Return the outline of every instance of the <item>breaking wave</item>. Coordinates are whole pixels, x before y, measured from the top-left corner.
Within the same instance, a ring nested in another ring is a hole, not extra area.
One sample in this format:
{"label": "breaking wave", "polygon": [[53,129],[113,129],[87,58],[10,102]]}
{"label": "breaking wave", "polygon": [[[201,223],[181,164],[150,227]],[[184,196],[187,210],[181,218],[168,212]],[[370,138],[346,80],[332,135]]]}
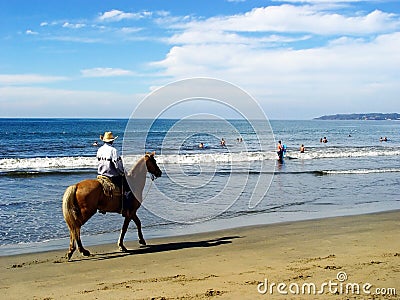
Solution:
{"label": "breaking wave", "polygon": [[[94,171],[97,167],[97,161],[95,157],[71,156],[65,157],[46,157],[24,158],[6,158],[0,159],[0,175],[12,175],[17,176],[60,173]],[[156,156],[158,164],[183,164],[183,165],[216,163],[220,164],[227,163],[240,163],[256,161],[266,161],[277,160],[276,152],[273,151],[269,152],[248,152],[226,153],[205,153],[183,154],[163,154]],[[323,149],[317,148],[311,149],[304,153],[287,150],[286,159],[301,159],[305,160],[316,159],[329,159],[373,157],[384,156],[400,156],[400,148],[382,148],[365,147],[352,149],[344,148],[330,148]],[[378,170],[373,170],[362,169],[358,170],[330,171],[320,171],[329,174],[356,174],[388,172],[398,172],[398,169]],[[124,158],[124,162],[131,164],[141,158],[141,155],[135,155]]]}

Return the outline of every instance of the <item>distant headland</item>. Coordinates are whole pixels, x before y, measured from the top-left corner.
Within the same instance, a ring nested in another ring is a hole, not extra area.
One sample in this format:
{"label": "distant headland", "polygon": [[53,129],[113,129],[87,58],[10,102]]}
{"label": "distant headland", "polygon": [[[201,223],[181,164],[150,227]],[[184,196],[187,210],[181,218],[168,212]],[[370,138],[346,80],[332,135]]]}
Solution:
{"label": "distant headland", "polygon": [[352,114],[344,114],[326,115],[319,117],[313,119],[317,120],[400,120],[400,114],[398,113],[354,113]]}

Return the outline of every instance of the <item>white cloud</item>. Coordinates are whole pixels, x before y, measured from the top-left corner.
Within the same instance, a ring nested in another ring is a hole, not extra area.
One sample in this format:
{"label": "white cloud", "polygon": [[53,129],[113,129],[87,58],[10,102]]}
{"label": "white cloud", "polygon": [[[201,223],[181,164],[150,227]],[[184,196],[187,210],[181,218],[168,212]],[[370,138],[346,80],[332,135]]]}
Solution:
{"label": "white cloud", "polygon": [[105,42],[104,39],[98,38],[83,37],[73,36],[60,35],[57,35],[53,36],[48,36],[42,39],[47,40],[49,40],[67,42],[84,43],[88,44],[97,43],[103,43]]}
{"label": "white cloud", "polygon": [[123,11],[116,10],[113,10],[105,12],[99,16],[99,20],[104,21],[108,20],[113,21],[117,21],[121,20],[125,18],[131,18],[132,16],[132,14],[121,12]]}
{"label": "white cloud", "polygon": [[114,9],[109,11],[108,11],[101,14],[98,19],[101,21],[120,21],[126,19],[139,19],[152,16],[152,12],[146,11],[135,13],[124,12],[119,10]]}
{"label": "white cloud", "polygon": [[347,3],[362,2],[366,0],[272,0],[273,2],[277,2],[294,3],[325,3],[329,4],[336,3]]}
{"label": "white cloud", "polygon": [[26,30],[25,34],[26,33],[28,35],[38,35],[39,33],[35,31],[29,30],[30,29]]}
{"label": "white cloud", "polygon": [[116,68],[104,68],[98,67],[100,68],[85,69],[81,70],[81,73],[83,77],[106,77],[125,76],[130,76],[135,75],[134,72],[127,70]]}
{"label": "white cloud", "polygon": [[119,30],[123,33],[127,34],[136,33],[144,29],[136,27],[123,27]]}
{"label": "white cloud", "polygon": [[314,6],[295,6],[285,5],[255,8],[248,12],[231,16],[210,18],[204,21],[198,21],[187,23],[183,23],[180,25],[182,29],[186,29],[208,31],[220,30],[238,32],[273,32],[296,33],[330,34],[364,34],[384,32],[400,28],[400,21],[398,16],[377,10],[371,12],[365,15],[346,16],[331,12],[323,11]]}
{"label": "white cloud", "polygon": [[382,70],[396,72],[400,62],[397,56],[397,50],[400,45],[400,33],[393,34],[382,35],[371,41],[365,41],[358,39],[341,39],[331,43],[324,47],[294,50],[289,48],[267,49],[250,48],[242,45],[223,44],[203,45],[192,45],[176,46],[171,49],[165,59],[153,64],[156,66],[165,68],[167,75],[178,77],[192,76],[201,70],[205,70],[199,75],[209,76],[213,74],[236,74],[235,76],[247,78],[257,83],[259,77],[263,83],[266,76],[275,81],[285,74],[286,79],[290,78],[299,81],[309,78],[333,77],[337,73],[351,77],[357,74],[356,79],[362,75],[374,77],[374,71]]}
{"label": "white cloud", "polygon": [[57,81],[67,80],[67,78],[66,77],[56,76],[47,76],[36,74],[0,74],[0,84],[3,85],[19,85],[34,84],[49,83]]}
{"label": "white cloud", "polygon": [[[163,60],[151,64],[162,70],[162,74],[175,79],[202,76],[215,77],[233,82],[247,89],[261,101],[267,112],[271,109],[278,113],[275,117],[295,118],[298,113],[309,118],[331,109],[335,114],[340,106],[345,111],[359,111],[359,107],[373,111],[394,111],[393,106],[400,91],[400,79],[397,74],[400,67],[400,58],[397,53],[400,47],[399,16],[375,10],[369,13],[356,12],[351,16],[318,10],[310,6],[296,7],[289,5],[283,5],[278,7],[256,8],[247,13],[233,16],[211,18],[203,21],[175,24],[181,31],[172,36],[168,41],[174,45]],[[307,43],[293,47],[269,47],[268,42],[284,40],[285,36],[289,43],[307,39]],[[313,43],[315,34],[322,36],[326,40]],[[270,31],[283,33],[278,35],[261,35]],[[293,115],[279,115],[278,111],[286,112],[291,111]],[[288,109],[280,109],[283,102]],[[248,32],[256,33],[248,36]]]}
{"label": "white cloud", "polygon": [[81,28],[86,27],[86,24],[80,23],[75,23],[75,24],[67,22],[63,22],[65,23],[61,26],[64,28],[78,29]]}
{"label": "white cloud", "polygon": [[254,45],[271,44],[290,43],[298,41],[303,41],[311,38],[311,35],[302,35],[298,37],[290,37],[282,35],[278,35],[274,34],[268,35],[267,34],[257,37],[252,37],[244,36],[238,33],[222,31],[217,29],[210,31],[206,34],[201,30],[193,30],[189,29],[181,33],[178,33],[167,39],[168,43],[173,44],[206,44],[210,43],[217,44],[241,44]]}
{"label": "white cloud", "polygon": [[354,11],[351,15],[347,9],[345,15],[324,6],[305,5],[298,6],[283,4],[284,5],[255,8],[248,12],[229,16],[212,17],[204,20],[186,21],[181,19],[170,25],[176,32],[166,41],[173,45],[164,59],[152,64],[163,75],[168,76],[174,80],[200,76],[220,78],[237,84],[246,89],[260,101],[267,113],[274,111],[273,117],[282,118],[295,118],[299,115],[310,118],[320,114],[324,114],[332,108],[332,113],[343,111],[358,111],[361,106],[364,110],[379,111],[394,111],[393,106],[400,91],[400,79],[397,74],[400,67],[400,58],[397,53],[400,48],[400,19],[397,15],[376,10],[369,12]]}

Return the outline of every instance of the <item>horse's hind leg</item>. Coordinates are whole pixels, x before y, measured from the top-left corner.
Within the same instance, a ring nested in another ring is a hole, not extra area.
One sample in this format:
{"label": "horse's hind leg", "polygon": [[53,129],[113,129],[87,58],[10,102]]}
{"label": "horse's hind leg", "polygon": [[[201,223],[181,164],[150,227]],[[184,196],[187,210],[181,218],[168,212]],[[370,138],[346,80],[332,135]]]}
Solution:
{"label": "horse's hind leg", "polygon": [[84,256],[90,256],[90,252],[83,247],[80,237],[80,228],[77,228],[76,230],[75,237],[78,247],[79,252]]}
{"label": "horse's hind leg", "polygon": [[129,217],[125,217],[122,229],[121,230],[120,236],[118,242],[118,246],[120,250],[121,251],[126,252],[128,251],[125,246],[124,247],[123,241],[129,225],[131,219]]}
{"label": "horse's hind leg", "polygon": [[141,222],[140,220],[136,214],[136,212],[135,212],[132,218],[136,225],[138,231],[139,243],[142,245],[146,245],[146,243],[143,236],[141,226]]}
{"label": "horse's hind leg", "polygon": [[70,233],[70,239],[69,252],[68,250],[67,256],[68,260],[70,260],[73,254],[76,249],[74,236],[73,235],[71,231]]}

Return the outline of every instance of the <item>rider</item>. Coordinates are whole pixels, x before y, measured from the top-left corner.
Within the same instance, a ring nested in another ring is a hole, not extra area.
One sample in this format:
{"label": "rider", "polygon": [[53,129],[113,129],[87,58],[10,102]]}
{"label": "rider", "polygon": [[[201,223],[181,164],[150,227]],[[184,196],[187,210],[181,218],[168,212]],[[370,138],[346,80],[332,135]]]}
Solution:
{"label": "rider", "polygon": [[124,197],[129,191],[130,193],[130,188],[128,184],[124,175],[124,170],[122,160],[120,156],[118,155],[117,150],[113,145],[113,143],[119,136],[114,137],[112,132],[105,132],[104,136],[100,134],[100,140],[104,141],[104,145],[99,148],[97,152],[98,166],[98,174],[110,178],[113,183],[120,188],[121,192],[124,191]]}

